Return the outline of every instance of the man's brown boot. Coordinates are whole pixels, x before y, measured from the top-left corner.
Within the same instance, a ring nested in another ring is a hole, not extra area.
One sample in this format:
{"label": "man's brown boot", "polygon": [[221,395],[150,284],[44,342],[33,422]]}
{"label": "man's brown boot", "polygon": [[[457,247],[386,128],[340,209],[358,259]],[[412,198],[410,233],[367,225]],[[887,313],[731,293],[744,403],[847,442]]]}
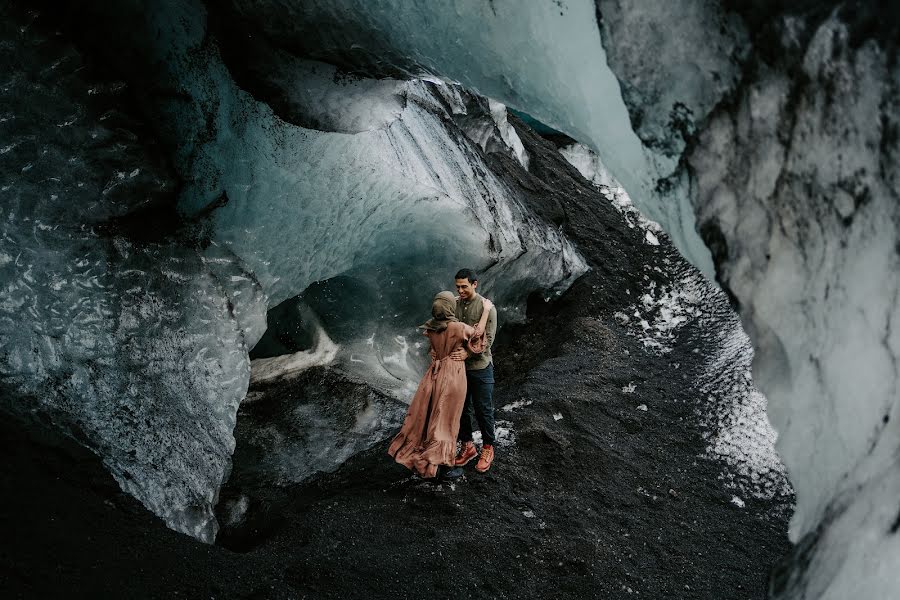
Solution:
{"label": "man's brown boot", "polygon": [[466,442],[462,444],[459,454],[456,457],[454,464],[457,467],[464,466],[477,456],[477,452],[473,442]]}
{"label": "man's brown boot", "polygon": [[494,458],[494,448],[490,445],[484,445],[482,449],[480,458],[475,468],[477,472],[482,473],[488,471]]}

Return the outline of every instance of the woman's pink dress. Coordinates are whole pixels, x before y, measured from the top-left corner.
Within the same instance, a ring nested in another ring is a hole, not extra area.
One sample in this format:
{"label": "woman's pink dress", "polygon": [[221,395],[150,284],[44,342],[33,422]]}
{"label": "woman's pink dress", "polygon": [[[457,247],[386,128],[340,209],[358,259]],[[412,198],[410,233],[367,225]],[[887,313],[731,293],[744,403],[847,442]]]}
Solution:
{"label": "woman's pink dress", "polygon": [[467,385],[464,361],[451,360],[448,355],[455,349],[462,348],[467,341],[471,328],[460,322],[451,322],[442,332],[426,331],[436,356],[423,377],[409,407],[408,412],[400,431],[389,446],[388,452],[399,463],[416,472],[423,477],[435,477],[439,465],[453,466],[460,419],[464,403]]}

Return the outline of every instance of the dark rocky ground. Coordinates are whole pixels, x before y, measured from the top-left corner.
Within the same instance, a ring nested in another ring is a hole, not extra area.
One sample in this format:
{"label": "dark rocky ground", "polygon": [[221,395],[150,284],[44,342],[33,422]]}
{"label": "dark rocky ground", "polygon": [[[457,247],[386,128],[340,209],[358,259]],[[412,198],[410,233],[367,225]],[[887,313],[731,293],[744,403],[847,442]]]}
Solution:
{"label": "dark rocky ground", "polygon": [[[538,213],[563,227],[591,262],[592,270],[554,303],[531,302],[528,324],[503,329],[497,344],[497,407],[520,400],[532,403],[498,417],[510,421],[515,440],[499,447],[495,466],[484,476],[467,467],[465,478],[452,484],[416,480],[387,457],[385,441],[354,456],[336,471],[290,486],[267,485],[263,477],[245,477],[253,454],[241,453],[241,436],[234,476],[222,499],[250,498],[243,521],[223,528],[217,546],[207,546],[171,531],[118,488],[94,455],[44,424],[1,419],[3,463],[0,514],[4,542],[0,564],[0,594],[7,598],[98,597],[167,598],[561,598],[649,598],[764,599],[770,570],[789,549],[785,531],[790,500],[748,501],[744,509],[734,506],[719,480],[723,465],[705,457],[696,383],[713,348],[696,320],[682,327],[671,355],[651,355],[611,317],[635,300],[624,292],[644,272],[665,284],[672,270],[648,271],[647,265],[678,265],[671,247],[642,244],[642,232],[630,229],[602,197],[560,158],[552,145],[519,127],[532,161],[530,175],[503,156],[492,156],[492,168],[522,190]],[[358,384],[333,382],[336,395],[350,388],[358,398]],[[633,395],[621,391],[630,381],[640,384]],[[241,412],[267,410],[258,400]]]}

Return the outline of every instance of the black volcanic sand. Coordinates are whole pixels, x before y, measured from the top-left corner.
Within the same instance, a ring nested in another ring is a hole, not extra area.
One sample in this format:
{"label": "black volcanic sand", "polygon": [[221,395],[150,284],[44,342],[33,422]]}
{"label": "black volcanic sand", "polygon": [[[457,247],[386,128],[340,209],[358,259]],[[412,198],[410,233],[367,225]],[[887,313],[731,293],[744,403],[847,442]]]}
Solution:
{"label": "black volcanic sand", "polygon": [[[226,485],[222,498],[250,497],[249,510],[241,525],[223,528],[217,546],[207,546],[171,531],[118,488],[93,454],[39,424],[2,420],[3,486],[0,507],[4,538],[0,590],[5,598],[98,597],[164,598],[561,598],[765,598],[769,571],[790,548],[786,536],[788,500],[760,501],[746,498],[746,508],[735,507],[718,479],[723,465],[705,457],[694,386],[712,349],[696,323],[684,325],[671,355],[652,356],[611,317],[636,299],[624,292],[645,272],[663,284],[677,259],[665,239],[658,248],[641,243],[642,231],[629,229],[615,210],[552,147],[512,118],[532,158],[530,175],[504,157],[490,156],[491,168],[525,193],[535,209],[565,230],[587,257],[593,269],[553,304],[531,301],[528,325],[503,328],[497,343],[497,407],[522,399],[533,403],[498,417],[512,422],[514,443],[498,447],[496,463],[488,474],[478,475],[471,466],[455,485],[416,480],[386,456],[386,441],[353,457],[338,470],[292,487]],[[635,394],[620,391],[630,381],[638,384]],[[664,273],[647,270],[647,265],[664,267]]]}

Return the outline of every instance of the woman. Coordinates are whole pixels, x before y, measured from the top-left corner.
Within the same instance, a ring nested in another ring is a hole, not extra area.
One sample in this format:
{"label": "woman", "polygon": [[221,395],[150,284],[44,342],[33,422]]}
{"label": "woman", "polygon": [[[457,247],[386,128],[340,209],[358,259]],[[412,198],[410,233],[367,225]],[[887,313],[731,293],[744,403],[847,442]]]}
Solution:
{"label": "woman", "polygon": [[426,478],[436,477],[438,465],[452,466],[455,458],[458,429],[466,393],[465,363],[448,357],[455,349],[466,347],[478,351],[479,345],[477,335],[483,334],[492,303],[485,298],[482,321],[474,328],[458,321],[455,316],[457,298],[450,292],[444,291],[435,296],[432,306],[432,318],[421,326],[431,342],[432,360],[418,387],[400,431],[389,446],[388,452],[396,461]]}

